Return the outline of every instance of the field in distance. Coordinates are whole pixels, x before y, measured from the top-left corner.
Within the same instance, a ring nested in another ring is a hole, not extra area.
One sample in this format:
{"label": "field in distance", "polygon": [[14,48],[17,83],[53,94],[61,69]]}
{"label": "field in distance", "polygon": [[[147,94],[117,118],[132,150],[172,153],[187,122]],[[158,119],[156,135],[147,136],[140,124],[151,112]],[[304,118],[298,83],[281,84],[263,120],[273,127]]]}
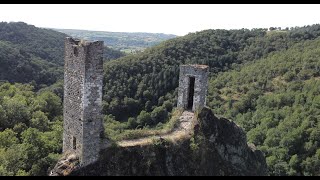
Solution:
{"label": "field in distance", "polygon": [[104,41],[105,45],[113,49],[119,50],[128,53],[134,53],[142,51],[146,48],[156,45],[165,40],[177,37],[176,35],[159,33],[129,32],[119,32],[97,31],[81,30],[69,29],[52,29],[64,33],[73,37],[78,38],[90,40],[100,40]]}

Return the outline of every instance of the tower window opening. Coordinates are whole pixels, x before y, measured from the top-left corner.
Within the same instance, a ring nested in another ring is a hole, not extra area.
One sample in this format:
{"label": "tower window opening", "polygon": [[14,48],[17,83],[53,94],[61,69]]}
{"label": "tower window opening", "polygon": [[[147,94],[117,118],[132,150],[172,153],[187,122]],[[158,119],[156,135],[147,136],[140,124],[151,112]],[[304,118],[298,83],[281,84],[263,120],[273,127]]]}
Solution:
{"label": "tower window opening", "polygon": [[74,54],[77,58],[79,53],[78,51],[78,48],[76,47],[74,47],[73,51],[74,49]]}
{"label": "tower window opening", "polygon": [[188,104],[187,108],[189,109],[192,109],[193,105],[194,97],[194,91],[195,77],[189,77],[190,82],[189,85],[189,89],[188,100]]}
{"label": "tower window opening", "polygon": [[76,142],[76,138],[74,136],[73,138],[73,149],[76,150],[76,146],[77,146]]}

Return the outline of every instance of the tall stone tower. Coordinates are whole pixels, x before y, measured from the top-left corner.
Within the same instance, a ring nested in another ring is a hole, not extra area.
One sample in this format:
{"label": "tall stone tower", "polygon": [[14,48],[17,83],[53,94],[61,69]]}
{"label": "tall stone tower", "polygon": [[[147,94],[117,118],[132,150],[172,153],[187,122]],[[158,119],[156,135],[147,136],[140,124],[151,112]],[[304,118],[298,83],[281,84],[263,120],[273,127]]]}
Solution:
{"label": "tall stone tower", "polygon": [[177,107],[194,111],[200,109],[206,105],[206,98],[208,86],[208,66],[206,65],[180,65],[179,85],[178,94],[178,98]]}
{"label": "tall stone tower", "polygon": [[87,165],[98,160],[102,139],[104,132],[101,113],[102,109],[102,97],[103,75],[103,41],[86,42],[67,37],[65,40],[65,56],[64,89],[64,122],[63,145],[63,152],[68,152],[75,153],[79,158],[81,165]]}

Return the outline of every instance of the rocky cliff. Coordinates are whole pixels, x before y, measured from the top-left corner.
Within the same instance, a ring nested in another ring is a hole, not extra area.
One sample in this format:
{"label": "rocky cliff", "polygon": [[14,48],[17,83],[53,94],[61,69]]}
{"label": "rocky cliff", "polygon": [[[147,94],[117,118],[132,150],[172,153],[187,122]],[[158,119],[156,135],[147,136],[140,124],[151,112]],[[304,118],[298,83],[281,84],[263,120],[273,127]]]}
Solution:
{"label": "rocky cliff", "polygon": [[170,141],[163,138],[156,138],[149,144],[130,146],[125,147],[114,145],[107,148],[101,151],[100,158],[98,162],[82,168],[74,168],[68,175],[97,175],[101,176],[114,175],[170,175],[174,176],[179,175],[253,175],[267,175],[267,167],[264,156],[260,151],[255,149],[253,145],[248,145],[245,134],[241,128],[231,121],[223,118],[217,118],[210,109],[204,108],[197,116],[194,121],[193,133],[191,137],[173,141]]}

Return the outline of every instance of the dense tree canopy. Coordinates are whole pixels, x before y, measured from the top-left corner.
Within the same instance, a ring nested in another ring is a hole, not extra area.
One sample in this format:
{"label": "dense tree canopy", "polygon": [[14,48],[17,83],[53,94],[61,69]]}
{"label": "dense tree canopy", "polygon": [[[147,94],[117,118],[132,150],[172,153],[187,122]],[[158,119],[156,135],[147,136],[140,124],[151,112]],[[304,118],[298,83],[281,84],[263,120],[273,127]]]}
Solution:
{"label": "dense tree canopy", "polygon": [[[176,105],[179,65],[191,63],[206,64],[210,66],[210,81],[207,105],[211,107],[215,113],[229,118],[237,122],[247,133],[248,141],[253,143],[266,154],[270,175],[320,175],[320,152],[319,148],[320,130],[319,120],[320,114],[319,68],[320,44],[320,24],[283,30],[252,29],[228,30],[206,30],[169,40],[135,55],[125,55],[120,52],[105,47],[103,112],[107,134],[116,134],[129,129],[160,128],[172,115],[172,110]],[[49,167],[53,165],[61,152],[62,140],[63,61],[63,42],[66,35],[50,30],[42,29],[22,23],[0,23],[0,175],[46,175]],[[120,57],[113,61],[109,60]]]}
{"label": "dense tree canopy", "polygon": [[52,92],[47,91],[39,93],[35,93],[33,90],[33,86],[18,84],[12,85],[8,83],[0,85],[0,171],[0,176],[7,175],[47,175],[48,168],[56,162],[62,150],[62,103],[60,98]]}
{"label": "dense tree canopy", "polygon": [[[24,83],[33,83],[36,87],[38,89],[47,85],[52,85],[58,80],[63,78],[64,52],[64,39],[68,35],[48,29],[39,28],[22,22],[12,23],[0,22],[0,81],[4,81]],[[105,61],[121,57],[125,55],[123,52],[106,47],[104,48]]]}
{"label": "dense tree canopy", "polygon": [[[304,40],[316,38],[320,32],[320,25],[313,26],[293,29],[290,31],[274,31],[270,32],[265,29],[257,29],[249,30],[245,29],[237,30],[207,30],[166,41],[137,55],[130,55],[105,64],[105,96],[104,113],[114,115],[116,120],[123,120],[127,115],[132,116],[136,116],[143,110],[150,112],[158,105],[159,101],[168,100],[174,105],[177,93],[179,66],[181,64],[196,63],[209,65],[212,77],[215,73],[239,68],[242,63],[253,61],[260,58],[268,56],[270,53],[287,49],[296,43]],[[130,114],[120,112],[128,112],[129,108]]]}
{"label": "dense tree canopy", "polygon": [[178,82],[179,64],[196,63],[209,65],[211,74],[208,104],[217,114],[225,116],[234,120],[248,132],[248,140],[256,144],[266,155],[271,175],[319,175],[319,115],[318,99],[319,89],[319,42],[320,25],[313,25],[300,28],[293,28],[287,31],[269,31],[265,29],[241,30],[208,30],[167,41],[138,55],[124,57],[114,62],[107,63],[105,67],[105,78],[104,113],[113,115],[116,120],[123,121],[127,118],[134,127],[150,122],[151,125],[160,122],[161,118],[152,123],[153,114],[160,111],[156,108],[163,105],[163,100],[175,107]]}
{"label": "dense tree canopy", "polygon": [[242,65],[241,69],[220,73],[210,81],[209,100],[208,105],[214,109],[216,113],[232,119],[238,123],[247,133],[248,140],[254,144],[265,153],[269,169],[271,175],[320,175],[320,161],[319,157],[320,147],[320,111],[319,107],[320,99],[320,63],[319,59],[320,55],[320,40],[318,37],[316,40],[299,43],[287,50],[284,50],[278,53],[271,54],[266,58]]}

